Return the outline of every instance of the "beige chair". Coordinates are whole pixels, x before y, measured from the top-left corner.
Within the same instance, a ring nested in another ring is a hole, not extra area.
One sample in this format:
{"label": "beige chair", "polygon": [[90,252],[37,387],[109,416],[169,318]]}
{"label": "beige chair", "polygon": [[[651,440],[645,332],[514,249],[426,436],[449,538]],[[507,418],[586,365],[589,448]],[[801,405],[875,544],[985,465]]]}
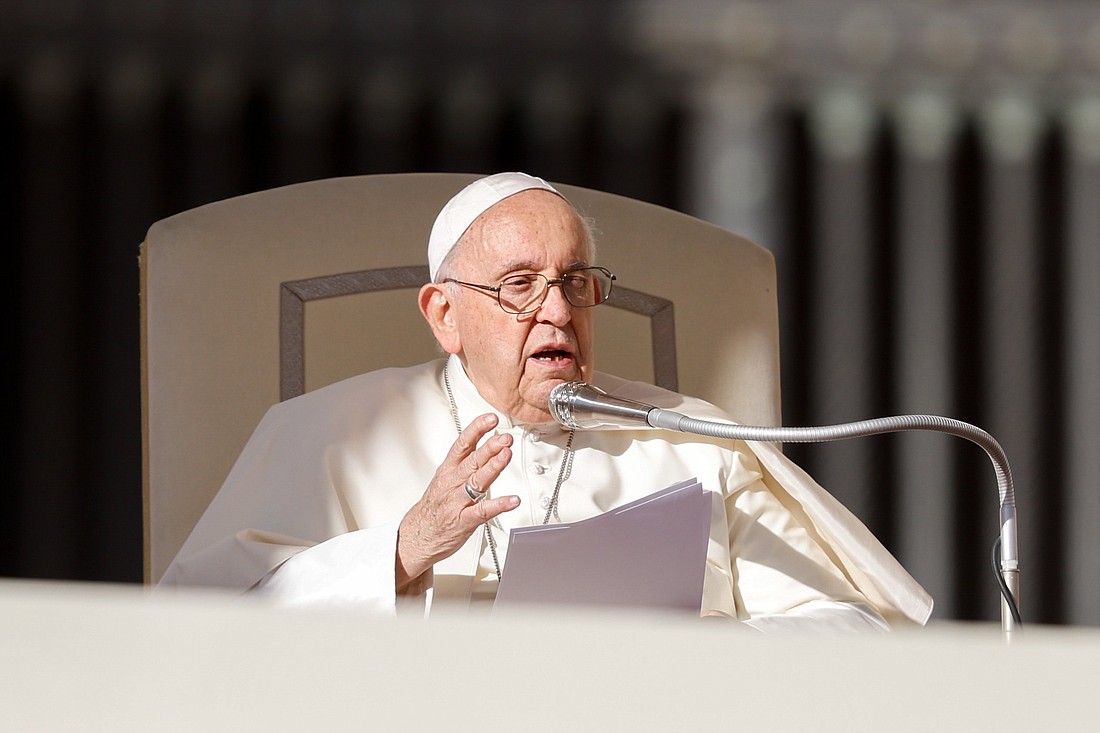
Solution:
{"label": "beige chair", "polygon": [[[149,230],[140,252],[145,578],[149,584],[160,578],[224,479],[251,432],[271,404],[354,374],[385,366],[415,364],[441,355],[416,306],[416,290],[427,278],[426,243],[434,215],[451,195],[477,176],[462,174],[393,174],[320,180],[254,193],[203,206],[157,222]],[[598,261],[619,276],[610,302],[597,310],[597,368],[709,399],[746,424],[780,424],[778,328],[775,267],[771,253],[739,236],[684,214],[608,193],[561,184],[560,189],[584,213],[594,218],[599,232]]]}

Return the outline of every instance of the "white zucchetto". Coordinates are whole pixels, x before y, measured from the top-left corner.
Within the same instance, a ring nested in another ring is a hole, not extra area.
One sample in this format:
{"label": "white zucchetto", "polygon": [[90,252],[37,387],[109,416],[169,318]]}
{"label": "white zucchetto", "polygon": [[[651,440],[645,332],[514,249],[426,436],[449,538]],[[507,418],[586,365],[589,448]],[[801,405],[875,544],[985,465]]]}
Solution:
{"label": "white zucchetto", "polygon": [[448,254],[475,219],[495,204],[515,194],[526,190],[537,189],[547,190],[561,196],[559,192],[543,179],[520,172],[504,172],[481,178],[469,184],[446,203],[437,216],[430,234],[428,248],[428,260],[430,276],[434,282],[441,265]]}

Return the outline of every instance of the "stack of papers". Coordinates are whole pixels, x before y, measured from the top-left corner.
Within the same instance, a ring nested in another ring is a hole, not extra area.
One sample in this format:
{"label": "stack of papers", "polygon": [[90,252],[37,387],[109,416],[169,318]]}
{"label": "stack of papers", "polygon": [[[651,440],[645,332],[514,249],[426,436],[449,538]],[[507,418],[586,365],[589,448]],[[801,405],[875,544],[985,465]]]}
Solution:
{"label": "stack of papers", "polygon": [[673,485],[601,515],[580,522],[511,529],[505,566],[493,610],[521,605],[598,605],[690,611],[697,614],[700,608],[710,525],[711,495],[695,478]]}

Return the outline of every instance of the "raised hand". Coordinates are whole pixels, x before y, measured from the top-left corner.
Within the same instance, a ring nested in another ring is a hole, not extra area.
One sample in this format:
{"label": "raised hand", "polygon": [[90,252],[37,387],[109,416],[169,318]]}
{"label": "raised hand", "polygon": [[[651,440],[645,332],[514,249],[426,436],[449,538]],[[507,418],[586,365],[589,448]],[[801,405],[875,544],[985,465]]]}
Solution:
{"label": "raised hand", "polygon": [[399,526],[395,568],[396,586],[399,593],[437,562],[455,553],[481,525],[502,513],[516,508],[521,501],[514,495],[486,499],[474,498],[487,491],[511,460],[512,437],[508,434],[495,435],[478,448],[478,442],[498,424],[497,416],[485,413],[476,419],[461,432],[420,499],[407,512]]}

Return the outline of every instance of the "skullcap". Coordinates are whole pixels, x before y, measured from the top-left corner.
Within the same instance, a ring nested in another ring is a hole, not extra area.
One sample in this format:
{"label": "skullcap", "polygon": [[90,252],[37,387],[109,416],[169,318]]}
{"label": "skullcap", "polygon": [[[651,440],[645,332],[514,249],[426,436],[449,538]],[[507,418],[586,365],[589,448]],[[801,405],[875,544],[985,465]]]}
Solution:
{"label": "skullcap", "polygon": [[430,277],[434,281],[443,261],[467,229],[479,215],[506,198],[525,190],[538,189],[550,191],[560,196],[562,195],[543,179],[520,172],[504,172],[481,178],[468,185],[446,203],[437,216],[430,234],[428,246],[428,258]]}

